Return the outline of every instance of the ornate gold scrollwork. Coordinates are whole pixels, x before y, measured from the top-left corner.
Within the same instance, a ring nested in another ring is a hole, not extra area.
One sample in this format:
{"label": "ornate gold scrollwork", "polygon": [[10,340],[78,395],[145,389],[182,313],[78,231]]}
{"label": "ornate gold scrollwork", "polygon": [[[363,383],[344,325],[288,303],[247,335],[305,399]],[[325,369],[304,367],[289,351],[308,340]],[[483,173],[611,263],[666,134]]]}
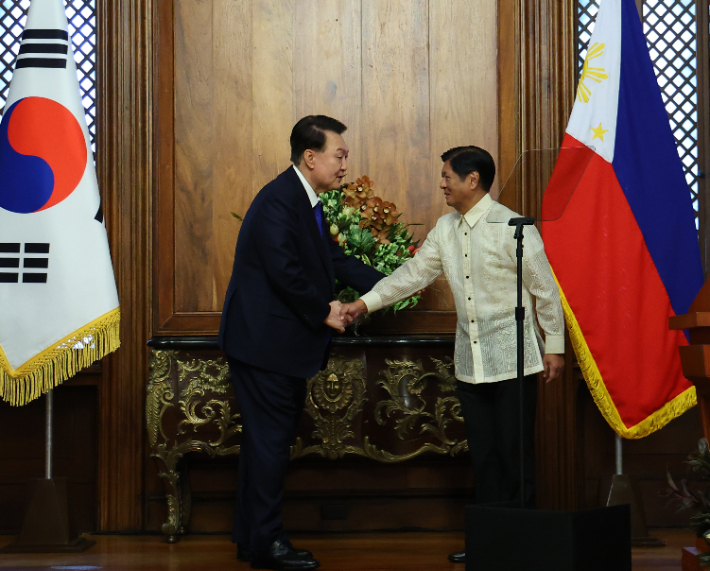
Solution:
{"label": "ornate gold scrollwork", "polygon": [[[185,474],[181,473],[180,459],[187,453],[200,452],[213,457],[239,453],[240,445],[227,446],[223,445],[233,436],[242,430],[238,414],[233,414],[231,405],[228,399],[211,398],[203,402],[206,394],[225,395],[229,385],[229,373],[227,365],[222,358],[211,360],[199,359],[179,360],[177,351],[152,350],[151,354],[146,413],[149,438],[152,450],[151,456],[161,461],[165,469],[158,474],[169,483],[172,490],[167,492],[168,520],[162,527],[163,533],[170,536],[170,541],[177,541],[176,535],[184,532],[184,526],[188,520],[191,503],[189,485]],[[163,429],[164,415],[169,408],[175,407],[175,393],[173,387],[178,384],[186,387],[180,392],[177,406],[185,418],[178,423],[172,446]],[[190,430],[194,434],[211,424],[219,430],[218,439],[207,442],[188,436],[186,440],[178,442],[176,436],[184,435]]]}
{"label": "ornate gold scrollwork", "polygon": [[[360,446],[355,443],[354,421],[362,412],[367,399],[367,384],[362,360],[334,355],[327,368],[308,381],[306,407],[314,425],[311,437],[316,442],[305,445],[299,437],[291,452],[292,458],[315,454],[332,459],[355,455],[389,463],[405,461],[426,452],[454,455],[467,449],[467,440],[457,441],[449,437],[447,431],[453,421],[461,422],[460,406],[455,394],[455,379],[451,372],[453,362],[431,358],[435,372],[426,372],[421,361],[389,360],[377,383],[390,397],[375,404],[374,412],[376,422],[383,427],[394,418],[394,432],[402,441],[411,434],[429,435],[430,439],[410,453],[396,454],[379,448],[365,435]],[[150,375],[147,391],[146,416],[152,455],[165,466],[159,475],[170,484],[167,495],[168,519],[161,529],[174,542],[183,531],[190,512],[190,491],[186,473],[180,461],[186,453],[199,452],[213,457],[239,453],[240,445],[228,446],[230,439],[241,431],[240,414],[232,412],[231,401],[225,397],[229,386],[229,371],[224,359],[180,359],[178,351],[152,350],[150,362]],[[182,413],[174,434],[166,436],[164,424],[166,411],[176,409]],[[218,437],[207,442],[196,437],[198,432],[206,432],[209,427],[219,429]],[[435,401],[423,395],[431,380],[438,382],[438,395]],[[177,386],[183,387],[176,399]]]}
{"label": "ornate gold scrollwork", "polygon": [[149,365],[149,378],[146,401],[146,417],[149,442],[152,447],[156,445],[159,433],[165,441],[167,438],[163,431],[161,420],[167,409],[174,405],[170,402],[174,397],[174,392],[170,381],[171,363],[176,360],[176,351],[152,350],[150,354]]}
{"label": "ornate gold scrollwork", "polygon": [[344,444],[346,440],[355,436],[351,429],[354,418],[361,412],[366,399],[366,383],[363,364],[359,359],[347,360],[335,355],[330,360],[326,369],[322,371],[308,381],[306,408],[316,427],[311,436],[322,443],[304,447],[300,436],[292,449],[291,457],[295,458],[311,454],[317,454],[330,459],[342,458],[346,454],[362,454],[362,448]]}
{"label": "ornate gold scrollwork", "polygon": [[437,381],[441,393],[453,393],[455,389],[455,378],[451,373],[452,362],[431,358],[436,368],[435,372],[425,372],[421,359],[415,363],[409,360],[385,360],[389,368],[381,373],[384,378],[376,383],[386,390],[390,398],[377,403],[374,413],[377,424],[385,425],[390,418],[395,418],[395,433],[402,440],[416,429],[419,434],[431,433],[440,443],[425,443],[416,450],[406,454],[396,455],[378,448],[366,437],[363,444],[364,455],[379,461],[391,463],[404,461],[420,455],[425,452],[433,452],[452,456],[468,449],[467,440],[457,441],[449,438],[446,431],[452,421],[463,422],[458,398],[454,395],[437,398],[432,411],[428,410],[428,403],[422,394],[431,378]]}
{"label": "ornate gold scrollwork", "polygon": [[306,408],[315,426],[312,437],[322,442],[305,447],[300,436],[292,449],[292,459],[314,453],[332,459],[341,458],[347,454],[357,455],[388,463],[402,462],[428,452],[451,455],[467,450],[467,442],[452,440],[447,434],[447,429],[452,421],[462,422],[459,399],[454,395],[437,398],[432,408],[422,394],[431,378],[437,380],[439,391],[446,394],[455,392],[455,378],[451,372],[452,362],[431,358],[435,366],[435,372],[426,372],[421,362],[385,360],[389,368],[381,373],[384,378],[376,383],[386,390],[391,398],[377,403],[375,410],[375,420],[381,425],[386,425],[389,418],[395,418],[395,432],[401,440],[417,428],[419,434],[430,433],[438,442],[427,442],[411,453],[397,455],[379,448],[365,435],[362,447],[345,442],[355,436],[351,429],[353,420],[361,412],[366,401],[366,382],[363,376],[364,368],[360,360],[346,360],[338,356],[331,358],[327,369],[309,380]]}
{"label": "ornate gold scrollwork", "polygon": [[[232,414],[230,402],[226,399],[211,399],[206,402],[202,400],[206,392],[224,395],[229,387],[229,369],[223,358],[213,360],[198,359],[184,360],[177,359],[179,379],[190,379],[187,387],[181,391],[179,405],[185,417],[178,425],[177,435],[181,435],[191,428],[196,433],[200,427],[213,423],[220,429],[220,437],[215,441],[208,442],[210,446],[216,447],[216,454],[222,455],[231,453],[221,449],[222,444],[235,434],[241,431],[241,426],[238,422],[239,414]],[[235,452],[239,450],[238,446],[232,448]]]}

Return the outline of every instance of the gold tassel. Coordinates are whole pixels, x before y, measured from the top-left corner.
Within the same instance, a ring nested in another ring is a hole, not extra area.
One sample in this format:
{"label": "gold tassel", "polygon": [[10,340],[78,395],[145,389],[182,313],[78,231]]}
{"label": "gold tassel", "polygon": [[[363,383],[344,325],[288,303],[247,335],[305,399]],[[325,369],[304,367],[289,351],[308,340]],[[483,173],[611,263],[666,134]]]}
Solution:
{"label": "gold tassel", "polygon": [[120,347],[120,309],[117,308],[88,324],[37,355],[14,371],[0,346],[0,397],[14,406],[22,406],[46,393],[91,364]]}
{"label": "gold tassel", "polygon": [[628,439],[640,439],[661,428],[680,415],[697,404],[696,390],[694,386],[689,388],[639,423],[631,427],[625,425],[605,385],[595,360],[588,346],[578,323],[555,276],[555,280],[558,286],[570,336],[574,350],[584,378],[589,388],[595,402],[603,416],[614,430],[621,436]]}

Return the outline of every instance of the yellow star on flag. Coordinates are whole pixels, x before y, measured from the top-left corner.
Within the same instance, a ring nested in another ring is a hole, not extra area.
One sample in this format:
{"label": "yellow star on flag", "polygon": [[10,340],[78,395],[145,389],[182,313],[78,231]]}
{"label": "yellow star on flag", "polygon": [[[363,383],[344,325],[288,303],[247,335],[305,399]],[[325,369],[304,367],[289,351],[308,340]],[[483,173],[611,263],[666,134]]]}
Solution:
{"label": "yellow star on flag", "polygon": [[592,126],[591,130],[594,132],[594,136],[592,140],[596,139],[597,137],[601,139],[602,143],[604,141],[604,137],[603,139],[604,134],[608,132],[608,130],[604,130],[602,127],[601,121],[599,125],[597,128],[593,128]]}

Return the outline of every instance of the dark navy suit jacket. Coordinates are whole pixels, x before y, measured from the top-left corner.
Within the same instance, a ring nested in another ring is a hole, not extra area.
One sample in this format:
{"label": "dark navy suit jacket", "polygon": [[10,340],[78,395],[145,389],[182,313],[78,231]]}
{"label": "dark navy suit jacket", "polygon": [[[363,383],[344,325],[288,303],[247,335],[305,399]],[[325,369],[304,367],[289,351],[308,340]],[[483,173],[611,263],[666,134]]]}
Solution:
{"label": "dark navy suit jacket", "polygon": [[335,278],[362,293],[369,291],[384,275],[351,256],[347,256],[323,226],[324,238],[320,234],[314,213],[305,190],[292,166],[263,188],[257,195],[244,218],[239,235],[232,274],[225,300],[219,336],[220,347],[231,357],[261,369],[295,377],[310,378],[327,364],[329,341],[333,330],[323,323],[330,311],[329,302],[334,299]]}

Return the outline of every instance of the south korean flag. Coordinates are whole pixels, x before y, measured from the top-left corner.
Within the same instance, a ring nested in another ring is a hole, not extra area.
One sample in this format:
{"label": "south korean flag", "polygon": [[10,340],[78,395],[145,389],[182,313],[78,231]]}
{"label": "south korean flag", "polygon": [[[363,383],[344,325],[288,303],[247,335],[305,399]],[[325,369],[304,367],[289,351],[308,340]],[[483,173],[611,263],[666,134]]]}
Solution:
{"label": "south korean flag", "polygon": [[76,68],[63,0],[32,0],[0,128],[0,397],[14,405],[22,405],[39,396],[119,346],[119,304],[84,110],[81,101]]}

